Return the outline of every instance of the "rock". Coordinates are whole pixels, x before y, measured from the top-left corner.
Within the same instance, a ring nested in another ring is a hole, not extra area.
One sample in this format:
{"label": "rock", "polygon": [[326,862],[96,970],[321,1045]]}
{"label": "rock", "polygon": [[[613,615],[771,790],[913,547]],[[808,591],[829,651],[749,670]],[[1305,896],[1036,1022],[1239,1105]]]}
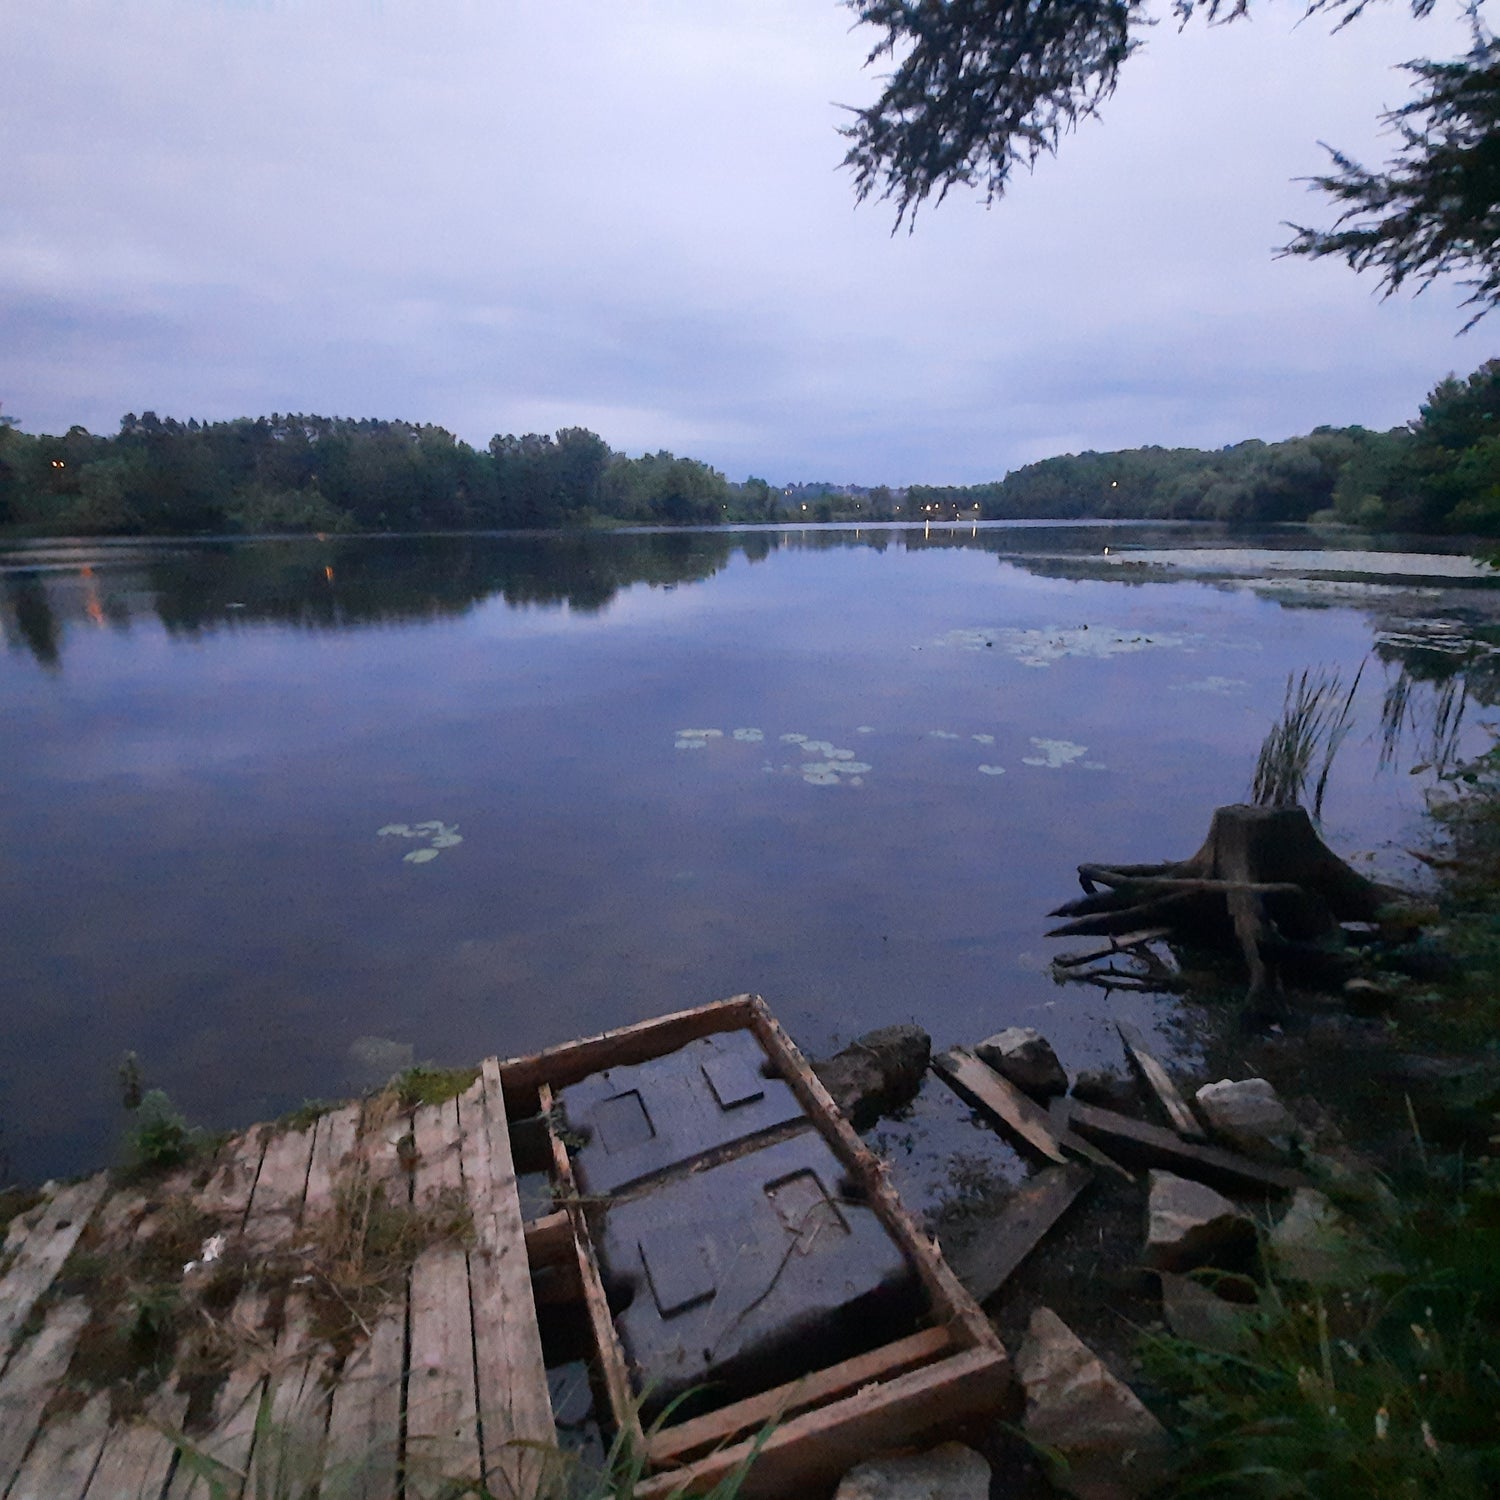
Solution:
{"label": "rock", "polygon": [[1078,1074],[1071,1093],[1081,1101],[1097,1105],[1124,1114],[1138,1114],[1144,1102],[1139,1085],[1134,1078],[1103,1070],[1087,1070]]}
{"label": "rock", "polygon": [[1374,1276],[1396,1272],[1397,1266],[1374,1246],[1325,1195],[1313,1188],[1298,1188],[1286,1213],[1268,1235],[1268,1248],[1277,1272],[1283,1277],[1311,1285],[1341,1287],[1354,1286]]}
{"label": "rock", "polygon": [[1014,1027],[1001,1032],[976,1045],[974,1051],[984,1061],[1024,1092],[1039,1097],[1067,1094],[1068,1079],[1051,1046],[1041,1034],[1032,1028]]}
{"label": "rock", "polygon": [[1289,1153],[1298,1134],[1297,1124],[1280,1100],[1271,1084],[1264,1079],[1253,1078],[1239,1081],[1224,1080],[1201,1087],[1195,1095],[1199,1107],[1215,1133],[1246,1154],[1264,1159],[1281,1157]]}
{"label": "rock", "polygon": [[915,1025],[896,1025],[874,1030],[859,1038],[831,1058],[812,1063],[812,1069],[857,1131],[869,1128],[877,1119],[906,1105],[917,1095],[932,1056],[930,1035]]}
{"label": "rock", "polygon": [[1226,1266],[1239,1262],[1254,1249],[1256,1238],[1255,1222],[1226,1197],[1202,1184],[1159,1169],[1149,1173],[1148,1226],[1144,1262],[1155,1270],[1183,1271],[1204,1265]]}
{"label": "rock", "polygon": [[1374,980],[1363,977],[1355,977],[1346,981],[1341,989],[1345,1003],[1357,1014],[1369,1016],[1379,1013],[1389,1005],[1394,997],[1390,989]]}
{"label": "rock", "polygon": [[870,1459],[850,1470],[840,1483],[833,1500],[988,1500],[991,1467],[977,1452],[957,1442],[948,1442],[920,1455]]}
{"label": "rock", "polygon": [[1119,1500],[1148,1493],[1159,1478],[1171,1442],[1166,1432],[1130,1389],[1117,1379],[1053,1311],[1041,1306],[1033,1314],[1017,1359],[1016,1372],[1027,1396],[1023,1427],[1030,1442],[1056,1453],[1067,1466],[1057,1481],[1080,1500]]}
{"label": "rock", "polygon": [[1231,1355],[1244,1353],[1249,1345],[1248,1315],[1253,1309],[1227,1301],[1203,1284],[1185,1276],[1162,1271],[1160,1277],[1163,1317],[1171,1333],[1178,1338],[1210,1350]]}

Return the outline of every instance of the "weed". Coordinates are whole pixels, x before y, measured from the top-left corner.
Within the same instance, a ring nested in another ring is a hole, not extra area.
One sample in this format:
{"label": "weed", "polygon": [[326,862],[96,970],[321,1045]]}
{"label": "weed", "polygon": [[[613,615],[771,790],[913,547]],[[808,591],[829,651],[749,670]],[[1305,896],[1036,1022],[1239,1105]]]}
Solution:
{"label": "weed", "polygon": [[285,1113],[274,1122],[273,1129],[279,1132],[289,1133],[305,1131],[310,1128],[322,1117],[342,1107],[338,1102],[319,1099],[308,1099],[298,1107]]}
{"label": "weed", "polygon": [[409,1110],[422,1105],[441,1104],[456,1097],[470,1087],[480,1074],[477,1067],[441,1068],[428,1064],[418,1064],[398,1074],[390,1086],[403,1109]]}
{"label": "weed", "polygon": [[1346,693],[1338,671],[1302,672],[1299,678],[1288,677],[1281,717],[1266,736],[1259,753],[1253,779],[1252,800],[1259,806],[1293,806],[1301,803],[1316,762],[1320,764],[1313,786],[1313,817],[1319,817],[1333,760],[1352,726],[1350,711],[1365,668],[1362,663]]}
{"label": "weed", "polygon": [[184,1118],[174,1109],[168,1096],[162,1090],[150,1090],[142,1097],[125,1143],[125,1180],[136,1180],[183,1165],[196,1157],[204,1147],[207,1138],[202,1131],[188,1126]]}

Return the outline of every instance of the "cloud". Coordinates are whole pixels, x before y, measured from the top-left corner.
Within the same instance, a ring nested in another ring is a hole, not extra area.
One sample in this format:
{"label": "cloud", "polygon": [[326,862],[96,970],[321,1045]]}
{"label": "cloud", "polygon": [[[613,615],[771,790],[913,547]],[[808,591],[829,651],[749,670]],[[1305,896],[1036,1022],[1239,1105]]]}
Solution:
{"label": "cloud", "polygon": [[1157,29],[1105,111],[992,211],[959,192],[894,237],[885,205],[855,207],[835,127],[876,88],[845,8],[803,0],[554,0],[546,6],[475,6],[463,0],[263,0],[51,0],[7,19],[8,86],[0,106],[0,331],[7,349],[4,407],[30,430],[111,429],[126,409],[214,417],[293,409],[438,421],[480,445],[494,432],[589,424],[619,448],[689,451],[741,477],[973,482],[1063,447],[1229,442],[1351,420],[1382,427],[1408,418],[1433,380],[1485,352],[1452,336],[1461,321],[1452,288],[1389,304],[1342,268],[1273,259],[1283,219],[1327,216],[1292,178],[1319,169],[1318,137],[1377,156],[1374,115],[1404,95],[1393,61],[1461,49],[1461,31],[1380,7],[1335,37],[1269,7],[1251,25]]}

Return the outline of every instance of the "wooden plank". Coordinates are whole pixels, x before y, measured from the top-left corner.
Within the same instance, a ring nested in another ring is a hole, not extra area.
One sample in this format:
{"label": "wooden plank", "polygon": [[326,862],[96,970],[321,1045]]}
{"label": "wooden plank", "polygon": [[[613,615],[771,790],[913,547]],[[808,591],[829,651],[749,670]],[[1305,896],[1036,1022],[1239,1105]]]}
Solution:
{"label": "wooden plank", "polygon": [[334,1388],[326,1436],[323,1492],[348,1500],[388,1500],[397,1493],[401,1397],[405,1336],[405,1302],[386,1309],[373,1324],[371,1338],[350,1354]]}
{"label": "wooden plank", "polygon": [[1116,1026],[1129,1055],[1167,1113],[1177,1133],[1191,1140],[1206,1140],[1206,1133],[1160,1062],[1146,1049],[1143,1038],[1134,1026],[1117,1019]]}
{"label": "wooden plank", "polygon": [[324,1470],[324,1444],[329,1402],[328,1378],[332,1362],[332,1351],[314,1343],[310,1330],[311,1310],[305,1298],[295,1294],[286,1300],[282,1333],[278,1339],[268,1384],[269,1418],[256,1440],[245,1492],[252,1496],[301,1496],[314,1494]]}
{"label": "wooden plank", "polygon": [[886,1168],[866,1147],[762,999],[752,996],[750,1027],[767,1052],[779,1075],[788,1083],[885,1226],[916,1269],[932,1302],[931,1321],[949,1324],[956,1344],[963,1348],[978,1344],[1004,1354],[1000,1340],[981,1310],[947,1266],[935,1244],[919,1228],[889,1182]]}
{"label": "wooden plank", "polygon": [[1070,1102],[1070,1118],[1075,1130],[1104,1140],[1112,1146],[1152,1164],[1167,1166],[1188,1176],[1285,1192],[1308,1184],[1308,1178],[1289,1169],[1263,1164],[1218,1147],[1187,1143],[1172,1131],[1074,1100]]}
{"label": "wooden plank", "polygon": [[80,1409],[50,1421],[38,1437],[6,1496],[6,1500],[79,1500],[88,1485],[109,1430],[109,1395],[101,1390]]}
{"label": "wooden plank", "polygon": [[535,1271],[555,1264],[569,1256],[573,1249],[573,1232],[570,1218],[566,1210],[559,1210],[542,1217],[527,1221],[523,1227],[525,1248],[531,1269]]}
{"label": "wooden plank", "polygon": [[1011,1083],[966,1049],[954,1048],[950,1052],[933,1056],[931,1065],[950,1085],[977,1103],[1024,1142],[1055,1163],[1064,1165],[1068,1159],[1060,1140],[1054,1133],[1046,1112]]}
{"label": "wooden plank", "polygon": [[472,1309],[477,1399],[485,1487],[496,1495],[530,1496],[540,1492],[556,1466],[546,1452],[556,1447],[556,1433],[531,1281],[528,1248],[522,1219],[498,1062],[492,1058],[483,1063],[479,1080],[458,1101],[464,1183],[473,1218],[474,1242],[468,1253],[469,1296]]}
{"label": "wooden plank", "polygon": [[265,1252],[284,1245],[291,1240],[300,1217],[314,1143],[314,1128],[303,1131],[272,1132],[267,1140],[246,1213],[244,1230],[247,1245],[254,1250]]}
{"label": "wooden plank", "polygon": [[589,1320],[597,1361],[603,1378],[613,1424],[635,1451],[641,1451],[645,1440],[639,1420],[638,1403],[634,1401],[623,1355],[616,1333],[597,1261],[567,1150],[551,1125],[553,1097],[548,1084],[538,1086],[539,1110],[547,1118],[553,1158],[553,1175],[557,1199],[565,1204],[573,1226],[575,1254],[585,1307]]}
{"label": "wooden plank", "polygon": [[20,1466],[37,1431],[44,1409],[66,1372],[77,1340],[89,1317],[89,1308],[83,1298],[71,1298],[50,1308],[40,1329],[19,1347],[0,1380],[0,1494],[4,1494]]}
{"label": "wooden plank", "polygon": [[[240,1475],[246,1473],[252,1456],[261,1396],[270,1355],[261,1329],[267,1301],[261,1292],[249,1290],[241,1293],[230,1314],[229,1324],[242,1349],[215,1399],[209,1431],[192,1444],[198,1453]],[[224,1492],[231,1500],[242,1493],[241,1484],[229,1483],[219,1492],[205,1479],[199,1478],[192,1466],[180,1460],[162,1500],[219,1500]]]}
{"label": "wooden plank", "polygon": [[107,1188],[107,1174],[102,1174],[58,1190],[28,1232],[0,1284],[0,1370],[4,1370],[15,1336],[28,1319],[37,1302],[49,1288],[77,1242]]}
{"label": "wooden plank", "polygon": [[242,1225],[253,1194],[265,1145],[265,1130],[256,1127],[229,1143],[220,1152],[215,1169],[199,1196],[198,1205],[203,1212],[222,1219],[236,1229]]}
{"label": "wooden plank", "polygon": [[[774,1429],[763,1445],[739,1494],[747,1500],[785,1500],[789,1496],[819,1494],[855,1463],[874,1452],[896,1446],[938,1425],[953,1424],[969,1416],[992,1413],[1003,1402],[1009,1383],[1005,1354],[989,1348],[975,1348],[884,1382],[875,1382],[834,1403],[805,1413]],[[664,1500],[677,1494],[700,1495],[711,1489],[753,1452],[755,1439],[746,1439],[681,1469],[670,1469],[636,1486],[635,1500]]]}
{"label": "wooden plank", "polygon": [[948,1257],[961,1282],[981,1304],[993,1296],[1032,1252],[1092,1180],[1094,1174],[1086,1167],[1072,1163],[1049,1167],[1021,1187],[1005,1205],[998,1222],[984,1225],[968,1245]]}
{"label": "wooden plank", "polygon": [[[436,1244],[421,1252],[413,1266],[410,1282],[406,1446],[407,1496],[436,1494],[457,1480],[477,1481],[481,1469],[467,1260],[464,1250],[456,1244]],[[439,1105],[424,1106],[414,1111],[413,1128],[417,1153],[414,1177],[414,1202],[420,1207],[435,1204],[445,1192],[462,1193],[458,1104],[454,1099]]]}
{"label": "wooden plank", "polygon": [[338,1184],[342,1181],[346,1165],[356,1149],[362,1107],[355,1104],[322,1115],[316,1123],[314,1142],[305,1191],[303,1219],[332,1211]]}
{"label": "wooden plank", "polygon": [[654,1432],[647,1438],[646,1453],[653,1468],[675,1463],[686,1456],[762,1428],[768,1421],[780,1421],[792,1414],[952,1353],[953,1339],[946,1328],[927,1329],[711,1413]]}
{"label": "wooden plank", "polygon": [[639,1063],[670,1052],[697,1038],[714,1033],[744,1028],[749,1022],[755,996],[741,995],[574,1041],[525,1057],[502,1061],[499,1065],[509,1111],[519,1118],[530,1112],[539,1085],[545,1084],[555,1091],[604,1068]]}
{"label": "wooden plank", "polygon": [[162,1389],[148,1408],[149,1418],[112,1427],[82,1500],[160,1500],[176,1449],[167,1432],[179,1431],[188,1406],[188,1395]]}

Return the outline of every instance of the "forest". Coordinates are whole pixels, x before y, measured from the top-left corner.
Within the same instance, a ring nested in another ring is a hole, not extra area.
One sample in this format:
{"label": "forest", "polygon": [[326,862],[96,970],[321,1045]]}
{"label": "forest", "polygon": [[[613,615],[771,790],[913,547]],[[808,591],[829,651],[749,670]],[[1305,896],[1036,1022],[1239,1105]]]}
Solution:
{"label": "forest", "polygon": [[114,436],[97,436],[76,425],[62,436],[31,435],[0,419],[0,527],[14,535],[169,535],[386,532],[561,528],[606,524],[694,525],[802,520],[1199,519],[1242,523],[1339,522],[1370,531],[1500,536],[1500,364],[1499,360],[1437,383],[1411,423],[1385,431],[1321,426],[1304,436],[1271,443],[1254,438],[1217,450],[1151,447],[1060,456],[1024,466],[993,482],[964,487],[865,488],[821,483],[776,487],[754,476],[737,485],[704,462],[664,451],[630,458],[587,429],[495,437],[480,451],[433,424],[291,415],[208,422],[128,414]]}
{"label": "forest", "polygon": [[1385,431],[1320,426],[1307,435],[1278,442],[1249,440],[1216,451],[1154,447],[1053,457],[1013,471],[1000,481],[963,488],[912,487],[906,505],[912,517],[1000,519],[1198,519],[1246,523],[1341,522],[1364,530],[1492,536],[1500,532],[1500,361],[1489,361],[1465,379],[1449,375],[1432,390],[1412,423]]}

